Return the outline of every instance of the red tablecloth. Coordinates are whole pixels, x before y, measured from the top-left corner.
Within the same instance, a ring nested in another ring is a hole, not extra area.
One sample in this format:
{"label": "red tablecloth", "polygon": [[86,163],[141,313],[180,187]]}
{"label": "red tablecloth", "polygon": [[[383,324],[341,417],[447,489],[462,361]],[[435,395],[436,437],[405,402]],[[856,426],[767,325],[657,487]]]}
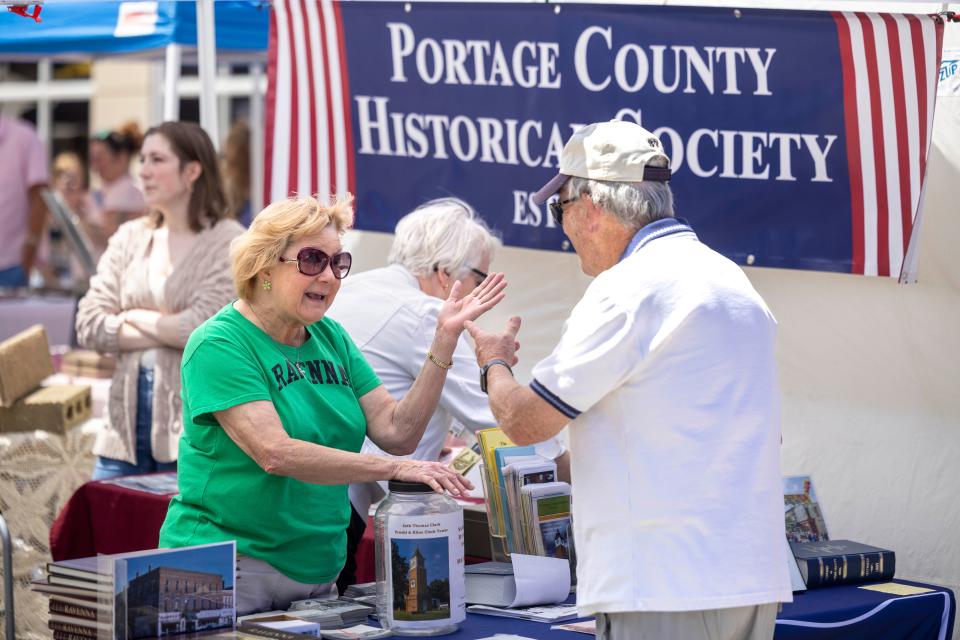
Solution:
{"label": "red tablecloth", "polygon": [[160,528],[165,518],[169,502],[173,494],[161,495],[126,488],[112,483],[92,481],[81,486],[65,505],[50,528],[50,549],[54,561],[91,556],[103,553],[117,553],[157,548]]}
{"label": "red tablecloth", "polygon": [[[127,488],[112,483],[92,481],[81,486],[68,501],[50,528],[50,548],[54,560],[60,560],[157,548],[160,528],[165,518],[169,502],[174,494],[161,495]],[[375,579],[374,527],[371,518],[357,551],[357,583],[369,582]],[[487,559],[468,557],[467,564]]]}

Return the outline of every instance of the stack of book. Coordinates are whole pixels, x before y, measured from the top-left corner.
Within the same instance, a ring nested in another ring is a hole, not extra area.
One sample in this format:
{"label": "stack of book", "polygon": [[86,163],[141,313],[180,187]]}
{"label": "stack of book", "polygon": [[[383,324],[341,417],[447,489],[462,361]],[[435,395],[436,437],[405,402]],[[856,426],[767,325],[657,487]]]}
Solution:
{"label": "stack of book", "polygon": [[199,632],[235,626],[234,592],[236,559],[235,541],[171,549],[155,549],[52,562],[47,564],[47,578],[33,582],[32,589],[49,597],[49,624],[55,640],[81,640],[100,637],[113,637],[129,640],[158,637],[172,633]]}
{"label": "stack of book", "polygon": [[111,379],[116,366],[116,359],[112,355],[99,353],[87,350],[74,350],[64,354],[61,363],[61,372],[71,376]]}
{"label": "stack of book", "polygon": [[318,625],[321,630],[329,630],[340,629],[366,622],[369,615],[374,613],[375,607],[343,598],[325,600],[311,599],[293,601],[287,611],[273,611],[264,613],[254,614],[241,618],[241,630],[252,624],[256,624],[274,619],[289,618],[295,618]]}
{"label": "stack of book", "polygon": [[53,632],[53,640],[80,640],[97,637],[99,631],[110,631],[112,627],[112,614],[111,607],[113,583],[112,577],[98,572],[98,557],[47,563],[47,578],[32,582],[31,589],[49,597],[49,627]]}
{"label": "stack of book", "polygon": [[368,582],[348,586],[345,590],[342,596],[343,599],[375,607],[376,605],[376,582]]}

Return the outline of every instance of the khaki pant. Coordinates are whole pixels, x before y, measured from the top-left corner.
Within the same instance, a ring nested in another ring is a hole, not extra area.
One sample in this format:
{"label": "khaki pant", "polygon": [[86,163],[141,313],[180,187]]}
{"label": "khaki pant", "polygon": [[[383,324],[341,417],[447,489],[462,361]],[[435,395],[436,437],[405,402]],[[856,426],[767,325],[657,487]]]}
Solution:
{"label": "khaki pant", "polygon": [[264,611],[279,610],[287,610],[292,601],[310,598],[324,599],[338,596],[335,582],[320,584],[306,584],[295,581],[285,576],[267,563],[238,553],[235,592],[237,616]]}
{"label": "khaki pant", "polygon": [[597,640],[772,640],[778,608],[777,602],[762,605],[699,611],[671,612],[637,612],[597,614]]}

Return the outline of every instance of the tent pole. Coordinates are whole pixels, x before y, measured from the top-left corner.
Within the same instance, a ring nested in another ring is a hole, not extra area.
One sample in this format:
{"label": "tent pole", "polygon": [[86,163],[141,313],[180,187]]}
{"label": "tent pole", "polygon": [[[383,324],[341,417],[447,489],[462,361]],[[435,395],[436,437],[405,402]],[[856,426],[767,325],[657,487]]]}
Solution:
{"label": "tent pole", "polygon": [[253,89],[251,97],[250,123],[251,139],[251,206],[254,213],[259,212],[264,206],[264,186],[263,182],[265,162],[264,153],[264,98],[261,85],[264,79],[263,64],[258,62],[251,65],[250,70],[253,82]]}
{"label": "tent pole", "polygon": [[213,0],[197,0],[197,32],[200,90],[200,125],[209,135],[215,148],[219,150],[220,142],[217,118],[216,87],[216,52],[214,4]]}
{"label": "tent pole", "polygon": [[49,88],[52,77],[52,63],[50,58],[42,58],[38,64],[38,83],[41,87],[37,100],[36,127],[38,135],[46,147],[48,154],[52,153],[52,111]]}
{"label": "tent pole", "polygon": [[178,86],[181,70],[181,45],[172,42],[166,48],[164,71],[163,112],[163,121],[179,121],[179,93]]}

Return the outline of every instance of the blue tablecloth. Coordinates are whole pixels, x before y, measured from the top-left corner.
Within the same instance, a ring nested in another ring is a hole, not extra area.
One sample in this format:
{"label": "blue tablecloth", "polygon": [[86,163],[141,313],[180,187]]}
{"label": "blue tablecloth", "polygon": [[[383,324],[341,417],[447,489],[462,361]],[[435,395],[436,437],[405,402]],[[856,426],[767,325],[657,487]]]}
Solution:
{"label": "blue tablecloth", "polygon": [[794,602],[785,606],[778,617],[775,640],[876,640],[881,639],[928,640],[949,640],[952,634],[956,609],[955,597],[951,590],[932,585],[896,580],[895,582],[933,589],[932,592],[908,596],[896,596],[849,586],[815,589],[795,595]]}
{"label": "blue tablecloth", "polygon": [[[812,590],[796,595],[793,603],[785,605],[777,620],[775,640],[950,640],[957,606],[952,591],[941,587],[898,580],[895,582],[929,588],[934,592],[910,596],[898,596],[861,589],[854,585]],[[444,637],[453,640],[475,640],[499,633],[514,634],[538,640],[583,640],[589,636],[567,631],[551,630],[548,624],[468,613],[467,619],[459,631]]]}

